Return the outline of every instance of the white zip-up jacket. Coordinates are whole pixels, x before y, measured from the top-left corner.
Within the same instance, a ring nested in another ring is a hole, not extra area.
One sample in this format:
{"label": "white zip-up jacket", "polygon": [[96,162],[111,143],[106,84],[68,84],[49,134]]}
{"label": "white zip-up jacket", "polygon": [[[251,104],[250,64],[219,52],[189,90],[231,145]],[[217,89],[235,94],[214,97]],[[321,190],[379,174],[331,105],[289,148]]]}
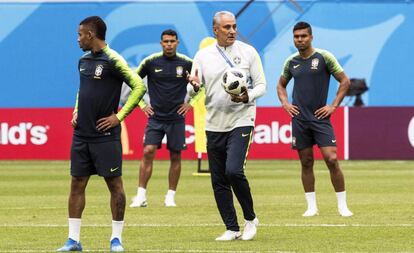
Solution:
{"label": "white zip-up jacket", "polygon": [[[227,132],[239,127],[248,126],[254,126],[256,114],[256,104],[255,100],[266,92],[266,82],[260,58],[256,50],[251,46],[240,41],[236,41],[233,45],[226,47],[220,47],[215,43],[197,52],[193,60],[192,75],[195,75],[196,68],[201,82],[204,85],[206,94],[205,103],[207,111],[206,122],[206,131]],[[221,78],[224,72],[231,67],[219,51],[218,46],[236,68],[243,69],[251,82],[248,83],[248,89],[249,103],[238,103],[231,101],[231,96],[227,94],[221,84]]]}

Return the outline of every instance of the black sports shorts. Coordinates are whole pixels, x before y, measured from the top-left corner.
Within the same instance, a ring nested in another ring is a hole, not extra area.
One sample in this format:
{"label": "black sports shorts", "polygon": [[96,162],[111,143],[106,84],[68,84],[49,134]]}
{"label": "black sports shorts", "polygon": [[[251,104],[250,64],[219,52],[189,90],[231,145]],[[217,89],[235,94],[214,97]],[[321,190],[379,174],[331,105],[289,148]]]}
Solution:
{"label": "black sports shorts", "polygon": [[122,175],[122,148],[121,143],[119,140],[95,143],[79,141],[74,139],[72,142],[71,153],[71,176],[78,176],[82,177],[97,174],[104,177],[114,177]]}
{"label": "black sports shorts", "polygon": [[174,122],[162,121],[151,119],[149,119],[145,130],[144,145],[157,145],[159,149],[161,146],[162,140],[166,134],[167,138],[167,149],[174,152],[180,152],[186,148],[185,141],[185,124],[183,121],[179,122]]}
{"label": "black sports shorts", "polygon": [[336,146],[336,140],[333,128],[329,120],[313,121],[303,121],[292,117],[292,148],[298,150],[311,147],[316,144],[320,147],[332,146]]}

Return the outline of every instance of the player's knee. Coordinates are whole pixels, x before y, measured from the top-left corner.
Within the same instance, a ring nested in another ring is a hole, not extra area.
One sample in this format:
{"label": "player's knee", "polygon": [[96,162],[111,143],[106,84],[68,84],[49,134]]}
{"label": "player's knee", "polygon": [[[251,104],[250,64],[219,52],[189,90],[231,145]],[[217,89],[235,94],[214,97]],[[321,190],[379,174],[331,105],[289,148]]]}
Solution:
{"label": "player's knee", "polygon": [[312,170],[313,164],[314,164],[314,160],[312,156],[308,156],[304,157],[301,157],[301,161],[302,169],[305,170]]}
{"label": "player's knee", "polygon": [[111,194],[115,195],[119,198],[125,198],[125,195],[124,190],[122,185],[115,184],[113,185],[109,185],[109,190],[111,193]]}
{"label": "player's knee", "polygon": [[174,152],[170,152],[170,161],[173,163],[177,163],[181,162],[181,153]]}
{"label": "player's knee", "polygon": [[333,154],[330,154],[324,157],[325,162],[329,165],[335,165],[337,162],[337,157],[336,153],[331,153]]}
{"label": "player's knee", "polygon": [[88,180],[86,177],[74,177],[73,175],[71,183],[71,192],[76,193],[83,192],[85,190]]}
{"label": "player's knee", "polygon": [[123,188],[123,184],[122,179],[121,177],[105,177],[105,180],[108,188],[111,193],[122,193],[124,192]]}
{"label": "player's knee", "polygon": [[155,146],[145,146],[144,148],[144,153],[143,151],[144,155],[143,153],[145,159],[151,159],[155,156],[156,148]]}

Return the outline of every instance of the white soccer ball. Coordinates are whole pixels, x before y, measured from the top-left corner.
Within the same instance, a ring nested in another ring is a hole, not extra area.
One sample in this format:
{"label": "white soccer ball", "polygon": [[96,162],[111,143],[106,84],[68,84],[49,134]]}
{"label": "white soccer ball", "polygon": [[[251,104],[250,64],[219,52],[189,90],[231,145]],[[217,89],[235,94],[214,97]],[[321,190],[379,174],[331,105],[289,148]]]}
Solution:
{"label": "white soccer ball", "polygon": [[246,73],[242,69],[236,68],[231,68],[227,70],[223,73],[222,80],[222,85],[224,89],[227,93],[236,95],[240,95],[242,91],[242,87],[245,87],[247,90],[247,77]]}

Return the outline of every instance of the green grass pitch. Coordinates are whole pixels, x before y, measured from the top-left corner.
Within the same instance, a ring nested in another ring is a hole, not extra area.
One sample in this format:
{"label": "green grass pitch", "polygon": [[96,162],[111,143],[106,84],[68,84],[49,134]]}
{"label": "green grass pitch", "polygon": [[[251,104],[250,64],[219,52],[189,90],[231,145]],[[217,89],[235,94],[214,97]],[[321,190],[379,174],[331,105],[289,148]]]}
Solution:
{"label": "green grass pitch", "polygon": [[[123,241],[127,252],[399,252],[414,252],[414,161],[340,161],[345,175],[349,206],[355,216],[348,218],[340,217],[337,212],[335,195],[329,179],[329,173],[322,161],[315,162],[316,192],[320,216],[305,218],[301,216],[306,207],[300,176],[299,161],[256,161],[248,160],[246,172],[252,191],[256,213],[260,221],[257,237],[252,241],[214,242],[215,237],[225,231],[217,210],[208,176],[193,176],[197,165],[195,161],[184,161],[181,178],[176,196],[177,208],[167,208],[162,205],[167,188],[168,162],[156,160],[152,177],[147,189],[148,207],[135,209],[129,208],[130,200],[136,192],[138,161],[124,161],[124,185],[127,196],[127,203]],[[53,252],[67,240],[67,202],[70,179],[68,161],[0,161],[0,252]],[[86,205],[82,220],[81,241],[86,252],[107,252],[109,248],[109,239],[111,232],[111,219],[109,205],[109,193],[102,178],[93,175],[87,188]],[[243,219],[239,205],[235,199],[239,222],[242,226]]]}

